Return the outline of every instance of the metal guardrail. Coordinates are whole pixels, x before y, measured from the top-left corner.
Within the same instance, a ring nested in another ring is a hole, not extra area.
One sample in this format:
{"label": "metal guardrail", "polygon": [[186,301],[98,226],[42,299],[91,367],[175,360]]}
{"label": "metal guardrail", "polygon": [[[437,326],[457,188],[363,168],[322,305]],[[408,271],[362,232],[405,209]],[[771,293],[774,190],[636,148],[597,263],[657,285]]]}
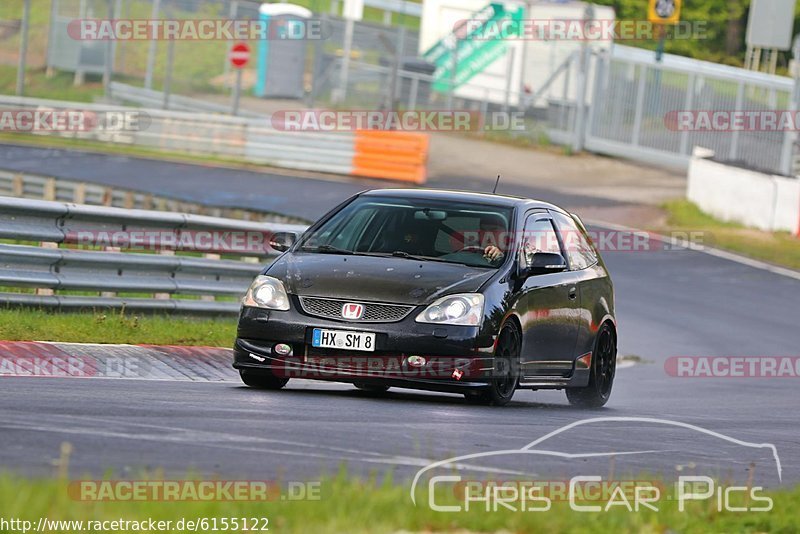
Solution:
{"label": "metal guardrail", "polygon": [[[231,106],[222,105],[204,100],[173,94],[166,96],[164,92],[134,86],[118,82],[111,82],[108,87],[113,101],[131,102],[144,107],[156,109],[169,109],[177,111],[213,113],[220,113],[227,114],[231,112]],[[240,109],[239,115],[244,117],[259,118],[264,118],[264,115]]]}
{"label": "metal guardrail", "polygon": [[[80,205],[65,203],[0,197],[0,239],[39,242],[39,246],[20,244],[0,244],[0,285],[6,288],[0,295],[0,304],[51,307],[62,309],[121,308],[138,311],[184,312],[221,314],[236,313],[240,304],[234,300],[214,300],[220,298],[240,297],[268,258],[276,253],[266,245],[273,232],[302,232],[307,227],[298,225],[268,224],[196,215]],[[13,292],[7,288],[33,288],[35,293]],[[123,252],[145,244],[148,252]],[[175,252],[193,252],[195,255],[179,255]],[[222,254],[239,259],[220,259]],[[117,293],[133,293],[128,297]]]}

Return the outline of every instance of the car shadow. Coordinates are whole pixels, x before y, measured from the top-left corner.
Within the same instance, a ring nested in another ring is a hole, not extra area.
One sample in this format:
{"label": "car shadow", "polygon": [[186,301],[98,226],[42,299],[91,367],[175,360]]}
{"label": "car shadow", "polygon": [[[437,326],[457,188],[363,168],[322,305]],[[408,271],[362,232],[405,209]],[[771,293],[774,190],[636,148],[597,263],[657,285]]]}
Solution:
{"label": "car shadow", "polygon": [[[368,400],[373,402],[413,402],[453,406],[458,405],[467,407],[471,410],[502,410],[524,409],[529,410],[533,408],[552,410],[571,411],[582,413],[602,412],[607,413],[614,410],[608,407],[593,409],[576,407],[566,404],[520,400],[513,400],[507,405],[502,407],[475,405],[468,404],[463,395],[448,393],[434,393],[421,390],[405,390],[398,388],[382,393],[377,393],[365,391],[354,388],[350,389],[310,388],[293,388],[289,387],[276,391],[259,390],[243,386],[237,386],[236,389],[254,394],[317,397],[333,397]],[[344,384],[340,384],[345,388],[348,387]]]}

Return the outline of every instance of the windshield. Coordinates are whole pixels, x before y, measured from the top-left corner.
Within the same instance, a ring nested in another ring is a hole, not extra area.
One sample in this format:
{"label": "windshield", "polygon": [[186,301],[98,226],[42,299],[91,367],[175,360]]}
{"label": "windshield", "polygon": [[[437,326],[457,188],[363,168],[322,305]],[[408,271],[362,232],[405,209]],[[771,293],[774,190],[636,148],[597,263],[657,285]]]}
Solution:
{"label": "windshield", "polygon": [[477,267],[496,268],[503,263],[506,251],[503,243],[508,236],[512,210],[506,207],[468,203],[440,201],[427,199],[402,199],[372,196],[364,196],[356,199],[299,242],[295,250],[324,253],[388,256],[463,264]]}

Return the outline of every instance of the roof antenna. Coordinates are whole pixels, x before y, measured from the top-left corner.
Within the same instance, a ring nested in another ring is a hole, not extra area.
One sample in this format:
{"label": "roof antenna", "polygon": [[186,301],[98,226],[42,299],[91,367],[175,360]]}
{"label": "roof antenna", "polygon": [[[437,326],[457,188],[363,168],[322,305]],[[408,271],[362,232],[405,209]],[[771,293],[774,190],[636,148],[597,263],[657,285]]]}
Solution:
{"label": "roof antenna", "polygon": [[497,176],[496,182],[493,189],[492,194],[495,194],[500,180],[501,176],[499,173]]}

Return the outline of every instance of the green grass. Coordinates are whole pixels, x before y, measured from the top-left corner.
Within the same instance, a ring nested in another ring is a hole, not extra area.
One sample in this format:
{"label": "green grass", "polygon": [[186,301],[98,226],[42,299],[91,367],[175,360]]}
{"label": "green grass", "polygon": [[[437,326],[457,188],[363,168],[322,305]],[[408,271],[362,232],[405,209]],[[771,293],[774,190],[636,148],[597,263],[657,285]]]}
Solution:
{"label": "green grass", "polygon": [[[417,494],[417,507],[410,501],[408,483],[396,484],[387,476],[383,481],[355,479],[342,474],[319,481],[319,498],[315,500],[276,499],[270,502],[219,501],[207,502],[122,501],[112,502],[77,501],[68,496],[66,479],[30,479],[7,474],[0,476],[0,499],[3,503],[3,519],[18,518],[37,523],[40,517],[56,520],[163,520],[240,518],[268,518],[270,532],[423,532],[586,532],[681,532],[688,533],[721,532],[797,532],[800,527],[800,514],[795,513],[800,500],[800,488],[769,493],[775,505],[771,512],[718,512],[715,498],[702,502],[689,502],[685,512],[679,512],[677,501],[659,501],[659,511],[630,512],[620,506],[606,513],[578,513],[571,510],[566,502],[554,501],[550,511],[524,512],[505,510],[487,512],[479,506],[471,507],[468,512],[454,513],[437,512],[429,509],[427,495],[422,491]],[[449,490],[436,495],[436,504],[463,505]],[[140,478],[163,479],[163,474]]]}
{"label": "green grass", "polygon": [[73,342],[148,344],[216,346],[230,347],[235,337],[236,319],[216,319],[150,315],[140,316],[127,312],[114,311],[90,313],[55,313],[41,310],[19,309],[0,309],[0,339],[10,341],[48,341]]}
{"label": "green grass", "polygon": [[[54,76],[48,78],[43,69],[28,69],[26,75],[24,96],[28,97],[90,103],[94,101],[96,97],[103,95],[104,91],[102,82],[99,78],[87,77],[86,83],[81,86],[73,86],[73,74],[58,71]],[[0,93],[14,96],[16,89],[17,68],[12,66],[0,65]]]}
{"label": "green grass", "polygon": [[675,232],[700,231],[706,232],[702,244],[732,251],[752,258],[795,269],[800,269],[800,238],[793,236],[787,232],[768,232],[747,228],[739,224],[722,222],[703,212],[694,204],[686,200],[676,200],[664,204],[668,217],[666,227],[657,230]]}

